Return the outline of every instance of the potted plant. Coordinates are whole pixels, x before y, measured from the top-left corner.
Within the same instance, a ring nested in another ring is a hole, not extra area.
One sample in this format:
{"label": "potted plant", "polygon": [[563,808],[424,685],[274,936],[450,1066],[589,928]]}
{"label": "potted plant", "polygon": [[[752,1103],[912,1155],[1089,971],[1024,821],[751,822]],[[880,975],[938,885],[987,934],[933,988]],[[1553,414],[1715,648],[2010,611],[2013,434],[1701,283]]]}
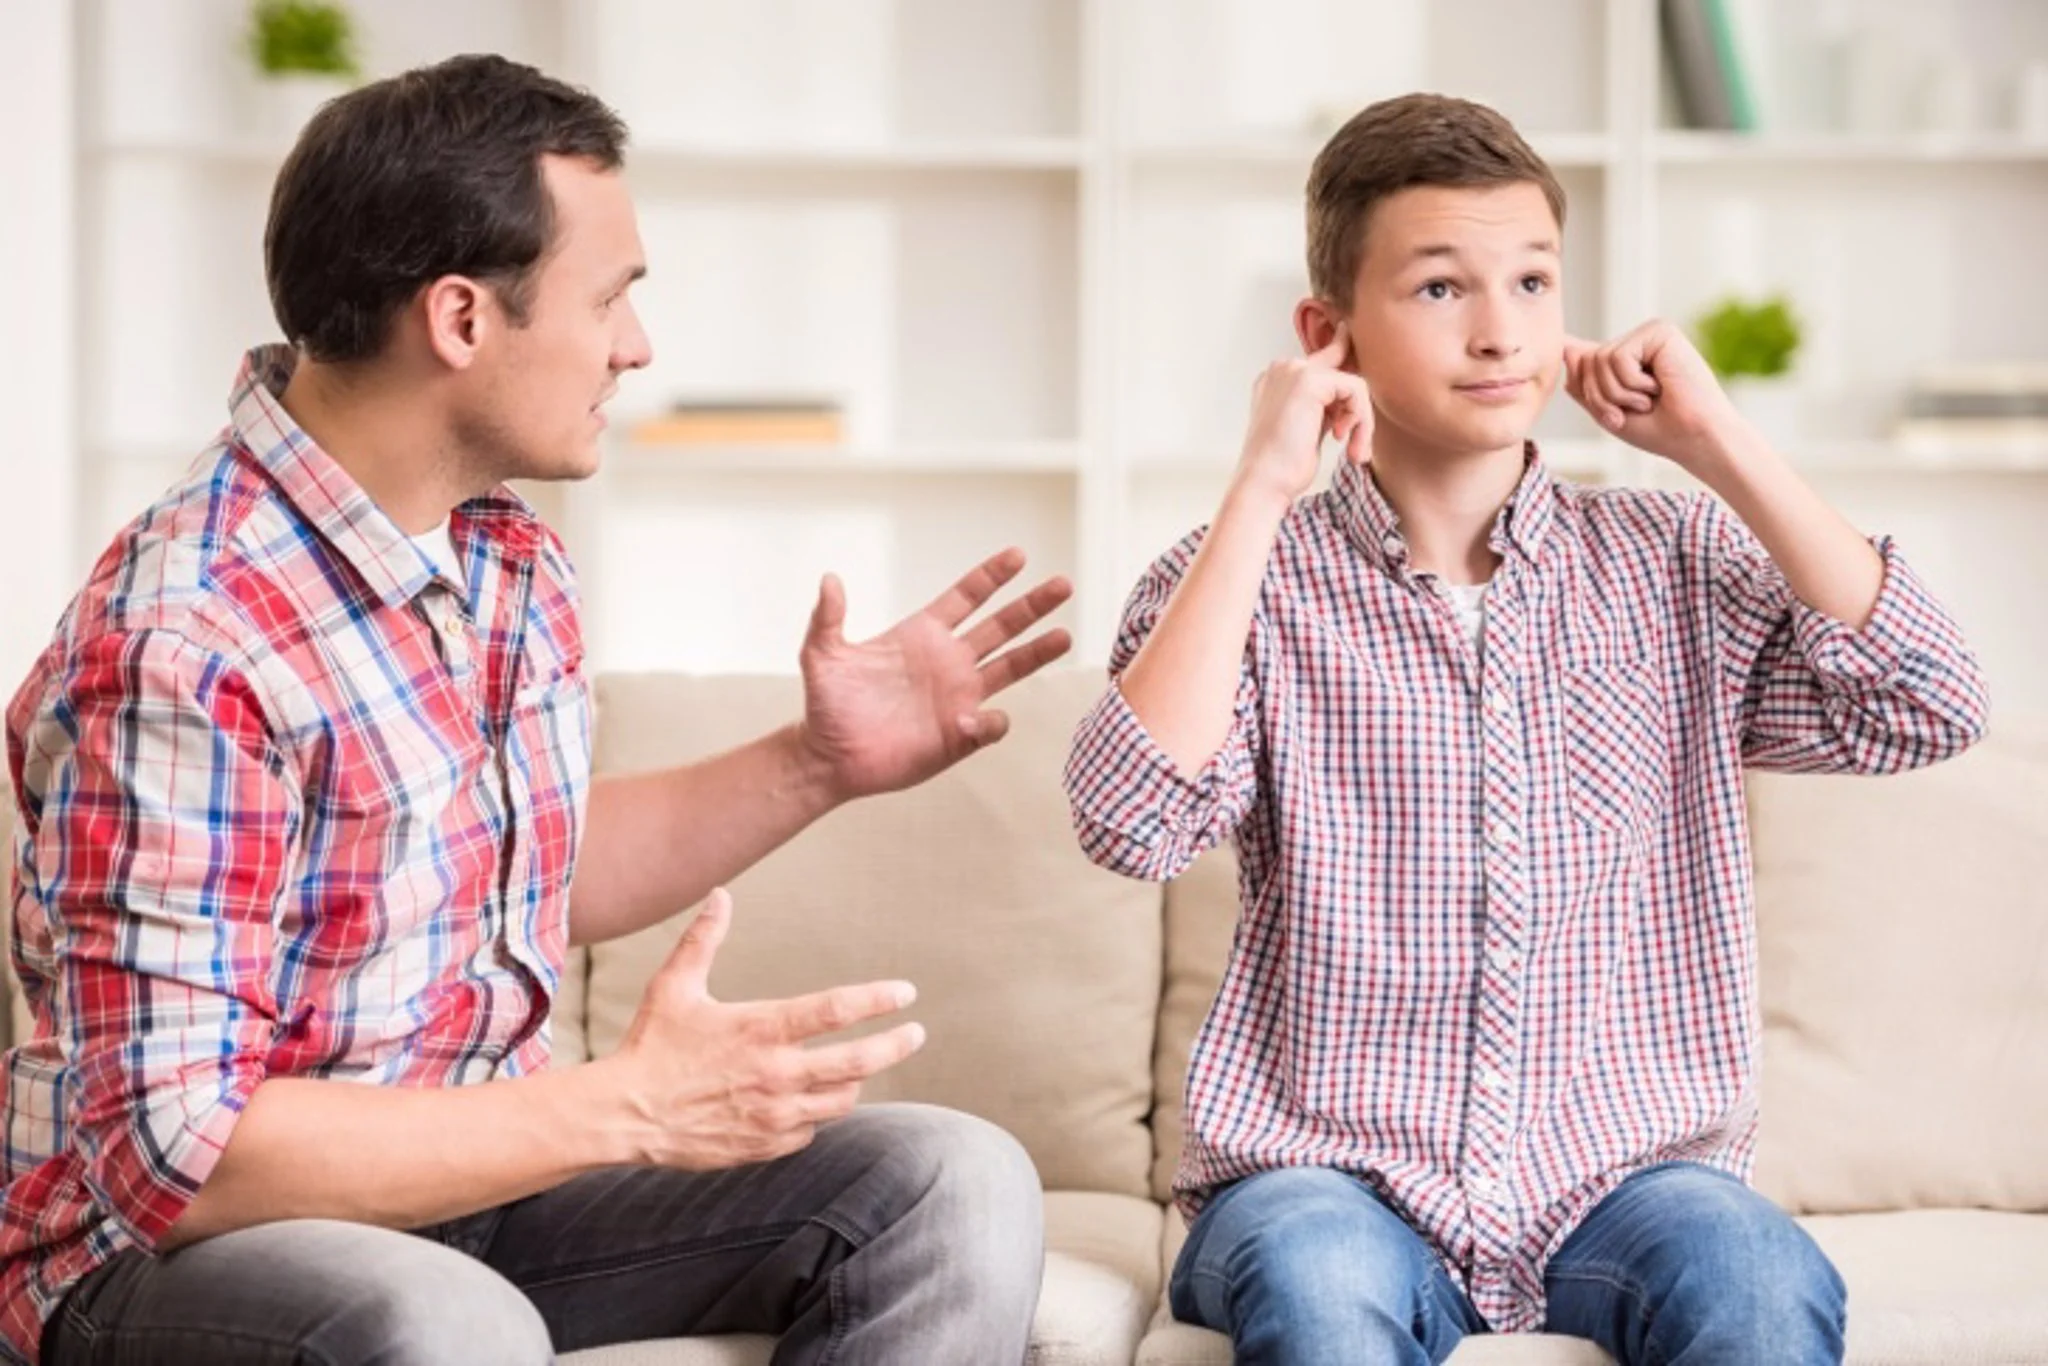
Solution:
{"label": "potted plant", "polygon": [[354,20],[345,5],[318,0],[254,0],[246,41],[259,77],[258,92],[262,121],[268,131],[286,137],[294,136],[321,104],[350,88],[360,77]]}
{"label": "potted plant", "polygon": [[1694,332],[1703,357],[1721,380],[1731,400],[1746,419],[1775,444],[1782,446],[1798,437],[1798,391],[1790,373],[1802,336],[1802,324],[1782,295],[1758,301],[1730,297],[1697,319]]}

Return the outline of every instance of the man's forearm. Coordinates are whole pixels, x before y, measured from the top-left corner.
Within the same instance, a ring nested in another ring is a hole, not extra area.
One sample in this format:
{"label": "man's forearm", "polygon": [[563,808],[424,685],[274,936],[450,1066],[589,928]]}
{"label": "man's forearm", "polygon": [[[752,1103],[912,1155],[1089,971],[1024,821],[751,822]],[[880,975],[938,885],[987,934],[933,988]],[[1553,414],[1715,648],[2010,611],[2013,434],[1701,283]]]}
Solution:
{"label": "man's forearm", "polygon": [[469,1214],[537,1193],[585,1172],[635,1160],[636,1147],[631,1115],[606,1096],[603,1063],[518,1079],[449,1088],[401,1088],[284,1076],[258,1084],[213,1170],[185,1211],[160,1241],[161,1251],[258,1224],[296,1218],[335,1219],[403,1229]]}
{"label": "man's forearm", "polygon": [[807,756],[798,727],[790,726],[724,754],[684,767],[600,779],[592,784],[585,832],[571,895],[571,941],[594,944],[629,934],[695,904],[839,804],[819,766]]}
{"label": "man's forearm", "polygon": [[1196,774],[1215,755],[1229,736],[1247,639],[1275,537],[1289,507],[1288,500],[1239,488],[1232,489],[1156,625],[1119,680],[1124,698],[1148,733],[1186,776]]}
{"label": "man's forearm", "polygon": [[1747,432],[1728,441],[1711,464],[1693,472],[1729,505],[1767,550],[1797,596],[1809,606],[1858,630],[1868,622],[1884,584],[1884,561],[1867,539],[1833,508],[1784,459]]}

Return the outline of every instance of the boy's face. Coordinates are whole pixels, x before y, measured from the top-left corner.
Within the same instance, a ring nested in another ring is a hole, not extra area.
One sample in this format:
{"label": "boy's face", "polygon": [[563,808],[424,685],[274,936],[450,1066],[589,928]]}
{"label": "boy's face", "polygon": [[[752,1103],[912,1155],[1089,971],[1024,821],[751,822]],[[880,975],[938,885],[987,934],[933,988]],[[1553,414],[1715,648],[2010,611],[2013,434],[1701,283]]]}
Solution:
{"label": "boy's face", "polygon": [[1561,375],[1563,343],[1561,233],[1543,191],[1530,182],[1480,188],[1425,186],[1405,190],[1375,205],[1366,226],[1363,254],[1346,318],[1357,372],[1366,380],[1387,435],[1441,454],[1470,454],[1520,446],[1533,427]]}

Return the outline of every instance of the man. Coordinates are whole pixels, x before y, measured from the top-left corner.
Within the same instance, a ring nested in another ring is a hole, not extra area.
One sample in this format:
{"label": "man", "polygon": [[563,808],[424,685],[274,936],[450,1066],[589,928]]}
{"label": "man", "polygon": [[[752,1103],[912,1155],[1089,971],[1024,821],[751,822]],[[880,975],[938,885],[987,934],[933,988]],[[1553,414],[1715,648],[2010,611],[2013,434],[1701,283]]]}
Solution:
{"label": "man", "polygon": [[[806,1040],[908,1005],[909,985],[882,982],[745,1007],[712,1000],[706,976],[732,910],[718,886],[843,800],[918,783],[1004,733],[987,697],[1065,652],[1061,631],[1017,641],[1068,595],[1054,579],[960,631],[1023,564],[1009,551],[876,641],[845,641],[843,592],[827,578],[802,651],[805,716],[781,732],[686,769],[589,783],[589,702],[572,576],[560,545],[504,481],[585,477],[596,467],[603,402],[651,355],[627,294],[645,266],[621,167],[624,125],[590,96],[499,58],[468,56],[361,88],[316,116],[278,176],[265,244],[273,306],[292,347],[257,348],[233,388],[230,425],[191,474],[111,544],[8,711],[9,761],[18,803],[16,963],[37,1027],[9,1059],[0,1252],[7,1354],[51,1363],[544,1362],[556,1351],[647,1337],[745,1331],[780,1333],[779,1363],[1017,1362],[1023,1356],[1041,1268],[1038,1182],[1017,1144],[979,1120],[919,1106],[852,1110],[862,1081],[915,1051],[916,1025],[814,1048]],[[548,1011],[567,947],[629,934],[708,896],[705,910],[653,983],[622,1049],[590,1067],[548,1072]]]}

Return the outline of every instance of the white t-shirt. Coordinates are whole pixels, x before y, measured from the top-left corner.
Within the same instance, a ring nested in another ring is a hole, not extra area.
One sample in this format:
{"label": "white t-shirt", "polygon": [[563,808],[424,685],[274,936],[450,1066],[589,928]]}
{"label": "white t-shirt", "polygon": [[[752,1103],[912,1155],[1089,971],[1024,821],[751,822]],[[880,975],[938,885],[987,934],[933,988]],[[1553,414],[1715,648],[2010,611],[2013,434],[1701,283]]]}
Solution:
{"label": "white t-shirt", "polygon": [[1457,585],[1442,583],[1440,586],[1458,621],[1476,652],[1482,648],[1486,595],[1489,584]]}
{"label": "white t-shirt", "polygon": [[436,527],[412,539],[419,551],[442,573],[466,591],[466,580],[452,540],[450,519],[446,519]]}

